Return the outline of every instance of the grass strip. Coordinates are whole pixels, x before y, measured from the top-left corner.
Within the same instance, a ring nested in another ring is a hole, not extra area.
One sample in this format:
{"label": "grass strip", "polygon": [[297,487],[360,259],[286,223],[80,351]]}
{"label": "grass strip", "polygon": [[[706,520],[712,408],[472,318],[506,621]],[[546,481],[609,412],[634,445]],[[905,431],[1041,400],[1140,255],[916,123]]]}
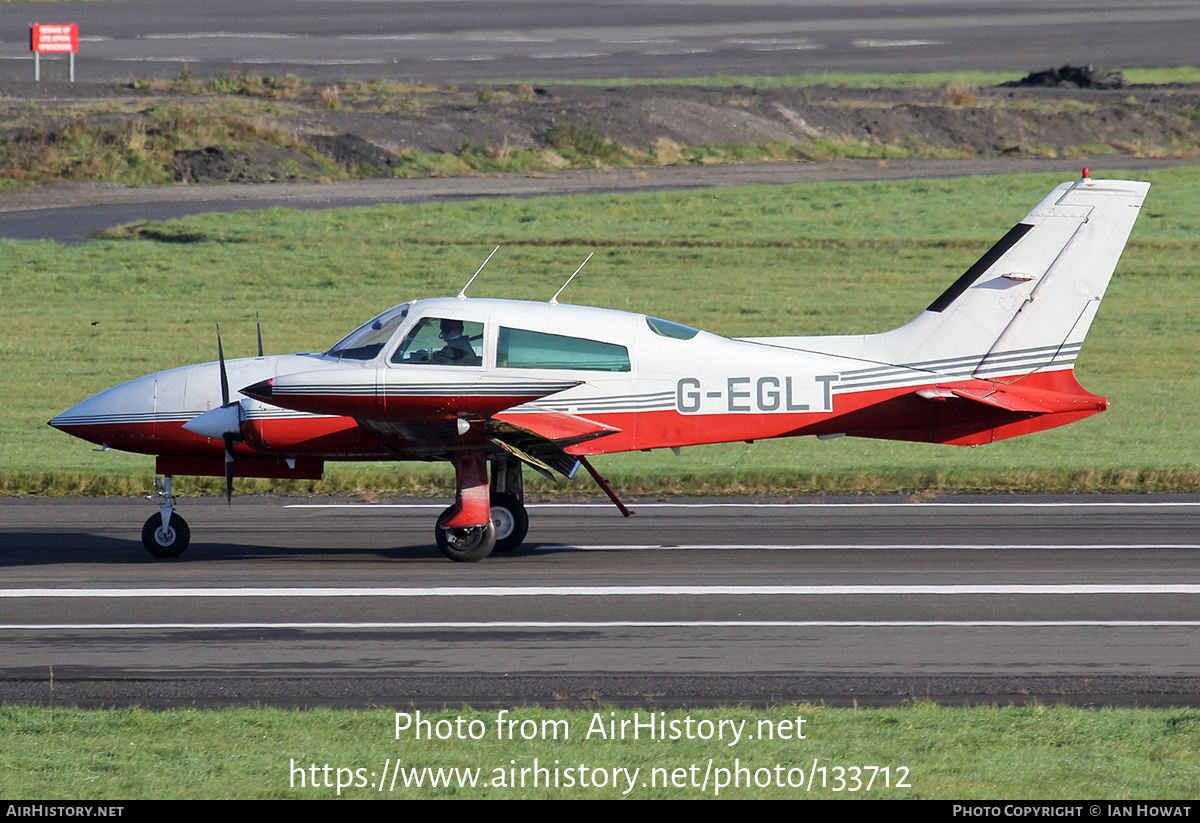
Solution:
{"label": "grass strip", "polygon": [[[1087,709],[1043,706],[954,708],[919,702],[896,708],[850,710],[799,704],[769,709],[736,708],[653,711],[597,706],[580,709],[453,710],[421,713],[423,739],[418,740],[416,712],[252,709],[151,711],[140,709],[106,711],[8,706],[0,708],[0,795],[44,800],[364,798],[775,798],[1109,800],[1193,798],[1200,794],[1200,711],[1193,709]],[[651,740],[646,724],[633,740],[634,719],[666,732]],[[403,771],[380,792],[379,780],[399,766]]]}

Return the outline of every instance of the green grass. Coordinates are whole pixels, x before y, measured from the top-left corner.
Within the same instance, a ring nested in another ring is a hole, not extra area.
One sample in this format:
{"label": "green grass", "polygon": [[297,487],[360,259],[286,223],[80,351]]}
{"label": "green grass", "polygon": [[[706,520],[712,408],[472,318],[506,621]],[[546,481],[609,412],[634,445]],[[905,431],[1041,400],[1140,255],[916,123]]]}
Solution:
{"label": "green grass", "polygon": [[[306,212],[284,210],[203,216],[112,231],[110,239],[65,248],[49,242],[0,242],[0,403],[0,493],[132,494],[149,487],[153,461],[145,456],[100,452],[44,425],[53,415],[99,390],[159,369],[215,359],[214,321],[221,320],[227,357],[254,351],[254,311],[261,311],[268,351],[322,350],[364,319],[405,299],[455,294],[495,244],[503,247],[471,290],[472,296],[547,300],[590,250],[597,254],[563,297],[567,301],[649,313],[729,336],[858,333],[894,328],[919,312],[1049,190],[1062,175],[1018,175],[941,181],[809,184],[722,190],[444,203]],[[1077,366],[1081,383],[1112,401],[1110,411],[1068,427],[973,449],[845,438],[825,443],[809,438],[693,448],[599,457],[597,467],[628,494],[916,490],[1158,491],[1200,489],[1200,435],[1192,411],[1200,405],[1196,261],[1200,256],[1200,166],[1131,174],[1155,184]],[[239,489],[425,493],[446,489],[449,475],[441,465],[333,464],[321,483],[239,482]],[[590,483],[578,479],[561,486],[531,482],[534,493],[595,493]],[[219,482],[187,480],[181,487],[217,489]]]}
{"label": "green grass", "polygon": [[[954,708],[918,703],[899,708],[850,710],[807,705],[760,709],[741,708],[674,710],[652,716],[678,730],[677,739],[604,739],[592,724],[634,719],[634,711],[599,705],[579,710],[515,708],[505,716],[534,739],[497,739],[498,710],[422,712],[422,718],[445,731],[462,719],[465,738],[472,722],[479,739],[419,740],[404,721],[398,735],[395,711],[293,711],[262,709],[149,711],[133,709],[104,712],[57,708],[0,707],[0,796],[81,800],[240,798],[621,798],[627,786],[565,786],[564,774],[601,771],[638,769],[630,798],[861,798],[985,800],[1186,799],[1200,794],[1200,712],[1194,709],[1082,709],[1046,706]],[[385,760],[408,769],[472,769],[493,785],[473,788],[377,788]],[[558,789],[520,784],[521,769],[530,769],[537,765],[561,770]],[[699,722],[726,723],[724,740],[687,739],[688,718],[699,731]],[[868,792],[869,771],[855,774],[851,767],[889,767],[887,788],[881,771]],[[816,762],[812,789],[775,785],[790,778],[806,784]],[[741,787],[731,786],[734,767],[745,768]],[[741,722],[742,735],[734,745],[729,730]],[[338,768],[344,783],[358,783],[337,791]],[[707,788],[698,788],[712,763]],[[663,787],[669,776],[683,785]],[[640,709],[642,723],[652,713]]]}

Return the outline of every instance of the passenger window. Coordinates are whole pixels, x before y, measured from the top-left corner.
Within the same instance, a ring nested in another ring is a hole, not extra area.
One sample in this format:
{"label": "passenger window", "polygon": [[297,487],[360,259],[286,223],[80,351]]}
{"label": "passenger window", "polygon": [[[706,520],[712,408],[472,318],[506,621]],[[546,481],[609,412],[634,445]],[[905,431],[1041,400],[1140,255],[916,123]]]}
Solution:
{"label": "passenger window", "polygon": [[681,324],[652,317],[646,315],[646,321],[652,331],[661,336],[683,340],[690,340],[698,334],[698,330]]}
{"label": "passenger window", "polygon": [[497,367],[630,372],[630,361],[627,348],[620,345],[585,339],[532,331],[500,327],[497,346]]}
{"label": "passenger window", "polygon": [[433,318],[427,317],[419,320],[409,332],[389,361],[394,364],[407,364],[411,363],[462,366],[478,366],[482,364],[482,352],[484,328],[482,323],[470,322],[448,318]]}

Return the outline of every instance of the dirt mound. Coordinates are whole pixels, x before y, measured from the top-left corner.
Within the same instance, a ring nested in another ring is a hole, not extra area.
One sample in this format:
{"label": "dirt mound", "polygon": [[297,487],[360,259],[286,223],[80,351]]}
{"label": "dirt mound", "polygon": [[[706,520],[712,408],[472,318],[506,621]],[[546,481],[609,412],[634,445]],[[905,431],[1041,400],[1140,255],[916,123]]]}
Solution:
{"label": "dirt mound", "polygon": [[[1021,86],[986,89],[705,88],[690,86],[637,86],[633,87],[553,86],[527,100],[497,98],[483,104],[465,92],[422,99],[406,112],[326,111],[282,122],[279,127],[325,136],[320,149],[347,166],[361,161],[381,170],[393,168],[385,154],[374,160],[376,150],[401,156],[408,152],[455,154],[467,146],[497,150],[554,148],[546,137],[565,126],[587,129],[632,151],[646,153],[665,143],[685,147],[772,143],[793,146],[797,155],[814,157],[859,156],[992,156],[1015,153],[1050,157],[1100,145],[1121,154],[1197,153],[1200,143],[1192,113],[1200,107],[1200,94],[1191,89],[1100,88],[1113,83],[1111,76],[1086,68],[1077,73],[1058,71],[1054,88]],[[347,134],[370,145],[350,150]],[[1071,79],[1093,87],[1079,89]]]}
{"label": "dirt mound", "polygon": [[308,139],[315,149],[347,170],[360,176],[386,175],[403,163],[400,157],[354,134],[347,133],[337,136],[309,135]]}
{"label": "dirt mound", "polygon": [[[169,89],[142,90],[80,85],[78,98],[36,108],[21,100],[0,104],[0,176],[20,181],[107,180],[156,185],[166,182],[270,182],[345,176],[454,175],[474,171],[531,171],[562,168],[807,159],[935,157],[1059,157],[1093,153],[1182,158],[1200,156],[1199,88],[1186,86],[1124,86],[1120,76],[1065,65],[997,88],[894,89],[704,87],[681,85],[606,87],[588,85],[443,87],[349,84],[336,95],[300,90],[283,100]],[[110,104],[122,96],[136,98],[136,111]],[[158,177],[133,175],[152,168]]]}
{"label": "dirt mound", "polygon": [[1078,88],[1083,89],[1119,89],[1127,86],[1122,72],[1098,72],[1090,65],[1083,67],[1065,65],[1061,67],[1032,73],[1019,80],[999,84],[1004,87]]}
{"label": "dirt mound", "polygon": [[194,151],[175,151],[175,164],[174,179],[178,182],[197,183],[214,182],[265,183],[317,178],[328,172],[319,163],[303,154],[258,140],[248,151],[209,147]]}

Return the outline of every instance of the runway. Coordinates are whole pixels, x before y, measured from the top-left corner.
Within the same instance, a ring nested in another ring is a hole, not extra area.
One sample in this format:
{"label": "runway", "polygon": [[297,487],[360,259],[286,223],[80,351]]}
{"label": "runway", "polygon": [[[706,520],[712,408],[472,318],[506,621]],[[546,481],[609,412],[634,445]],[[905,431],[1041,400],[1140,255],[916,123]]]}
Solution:
{"label": "runway", "polygon": [[[990,70],[1029,72],[1065,64],[1102,66],[1190,65],[1194,58],[1200,8],[1173,0],[1155,0],[1134,6],[1117,0],[1088,0],[1064,8],[1031,0],[961,3],[927,0],[894,3],[869,0],[832,4],[819,0],[793,0],[750,4],[725,0],[627,0],[623,2],[570,4],[539,0],[400,0],[396,2],[265,0],[251,4],[229,0],[130,0],[118,4],[62,3],[36,12],[40,22],[74,22],[81,28],[76,77],[82,80],[124,80],[135,77],[211,76],[248,69],[270,76],[290,73],[325,82],[381,77],[430,82],[463,82],[498,79],[523,80],[779,75],[829,71],[886,72]],[[0,42],[0,80],[32,78],[27,26],[35,21],[35,10],[23,4],[0,6],[6,36]],[[66,59],[45,58],[40,71],[47,82],[66,79]]]}
{"label": "runway", "polygon": [[[140,548],[139,529],[154,508],[143,500],[0,499],[0,700],[82,704],[205,705],[223,704],[346,705],[543,702],[764,703],[787,699],[880,703],[927,696],[945,700],[1200,703],[1199,497],[1056,497],[789,501],[634,501],[638,516],[626,521],[607,505],[532,506],[529,543],[515,553],[468,565],[446,562],[432,545],[432,521],[447,501],[380,506],[287,498],[183,500],[194,543],[178,561],[155,561]],[[1179,3],[1126,4],[1097,0],[1064,13],[1044,4],[816,3],[746,4],[657,0],[618,4],[472,3],[364,3],[179,1],[54,5],[81,26],[80,80],[179,75],[186,60],[197,77],[249,69],[334,82],[353,77],[441,81],[784,74],[815,71],[1035,70],[1070,62],[1108,66],[1192,63],[1200,11]],[[26,84],[31,76],[24,4],[0,9],[10,32],[0,44],[0,81]],[[42,64],[49,94],[63,85],[64,59]],[[180,214],[233,206],[169,203]],[[613,182],[571,182],[606,191]]]}
{"label": "runway", "polygon": [[556,695],[752,701],[786,693],[820,699],[890,699],[920,691],[952,698],[1049,694],[1081,700],[1191,701],[1200,684],[1200,577],[1193,562],[1200,548],[1200,498],[1139,496],[954,498],[915,503],[896,499],[634,501],[635,517],[626,520],[607,504],[532,504],[529,542],[513,554],[466,565],[446,562],[432,545],[431,524],[443,500],[384,505],[279,497],[183,501],[194,541],[182,559],[156,562],[143,551],[137,534],[154,507],[134,500],[1,500],[0,531],[6,582],[0,590],[0,697],[45,696],[52,669],[60,700],[75,690],[101,702],[147,688],[164,701],[220,701],[219,691],[291,703],[376,700],[388,695],[440,699],[551,699]]}

